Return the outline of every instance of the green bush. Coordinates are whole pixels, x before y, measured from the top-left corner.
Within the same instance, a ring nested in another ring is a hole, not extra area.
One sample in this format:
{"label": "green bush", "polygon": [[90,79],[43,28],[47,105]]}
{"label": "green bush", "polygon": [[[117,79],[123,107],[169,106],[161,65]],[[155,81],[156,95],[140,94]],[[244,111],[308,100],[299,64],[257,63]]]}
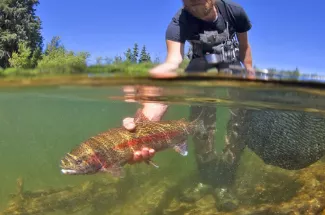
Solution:
{"label": "green bush", "polygon": [[3,76],[7,77],[18,76],[35,76],[39,74],[39,71],[36,69],[30,69],[14,68],[7,68],[7,69],[0,71],[0,75]]}
{"label": "green bush", "polygon": [[90,66],[86,69],[87,73],[92,73],[96,74],[103,73],[121,73],[129,75],[145,75],[147,74],[149,70],[155,66],[155,64],[149,63],[143,63],[137,64],[126,61],[124,61],[126,62],[103,65],[94,65]]}
{"label": "green bush", "polygon": [[19,43],[18,46],[18,52],[13,52],[11,58],[9,58],[9,62],[11,67],[18,68],[30,68],[31,66],[31,59],[30,61],[31,50],[26,43]]}
{"label": "green bush", "polygon": [[75,53],[72,51],[67,51],[64,46],[60,44],[60,37],[54,37],[48,45],[47,43],[47,47],[41,59],[38,63],[37,68],[40,73],[45,74],[51,74],[55,73],[59,74],[63,74],[80,73],[85,72],[86,68],[87,68],[86,61],[90,54],[86,52]]}
{"label": "green bush", "polygon": [[87,57],[88,59],[88,53],[81,53],[75,54],[72,52],[67,52],[60,50],[57,50],[53,51],[48,55],[43,56],[42,60],[39,61],[37,69],[42,73],[61,73],[65,74],[78,73],[85,72],[85,71],[87,67],[86,62]]}

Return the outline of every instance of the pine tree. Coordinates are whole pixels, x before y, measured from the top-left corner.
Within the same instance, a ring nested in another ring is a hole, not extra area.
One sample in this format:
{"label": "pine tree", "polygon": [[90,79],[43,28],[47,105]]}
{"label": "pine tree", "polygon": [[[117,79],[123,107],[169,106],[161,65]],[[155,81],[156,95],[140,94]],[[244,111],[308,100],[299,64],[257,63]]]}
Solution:
{"label": "pine tree", "polygon": [[117,64],[122,63],[122,57],[118,55],[117,54],[114,58],[114,63]]}
{"label": "pine tree", "polygon": [[149,52],[146,53],[147,61],[147,62],[151,62],[151,57]]}
{"label": "pine tree", "polygon": [[148,57],[148,53],[147,53],[145,45],[142,47],[142,49],[140,54],[139,63],[149,62],[147,61],[150,59],[147,59],[151,56]]}
{"label": "pine tree", "polygon": [[96,58],[96,63],[97,65],[101,65],[103,60],[104,59],[100,56]]}
{"label": "pine tree", "polygon": [[159,64],[160,63],[160,59],[157,55],[153,63],[155,64]]}
{"label": "pine tree", "polygon": [[138,45],[136,42],[134,45],[132,57],[132,61],[130,62],[137,63],[138,62],[138,58],[139,54],[138,51]]}
{"label": "pine tree", "polygon": [[114,61],[109,57],[106,57],[104,58],[105,64],[110,64]]}
{"label": "pine tree", "polygon": [[132,62],[133,58],[133,56],[130,48],[129,47],[125,53],[124,53],[126,60],[126,61],[131,62]]}
{"label": "pine tree", "polygon": [[43,40],[40,30],[41,30],[41,22],[39,17],[35,15],[35,6],[39,5],[39,0],[1,0],[0,3],[0,67],[6,68],[10,66],[9,59],[15,51],[17,53],[19,48],[19,44],[25,44],[27,49],[30,49],[30,54],[29,58],[32,58],[38,50],[42,50]]}

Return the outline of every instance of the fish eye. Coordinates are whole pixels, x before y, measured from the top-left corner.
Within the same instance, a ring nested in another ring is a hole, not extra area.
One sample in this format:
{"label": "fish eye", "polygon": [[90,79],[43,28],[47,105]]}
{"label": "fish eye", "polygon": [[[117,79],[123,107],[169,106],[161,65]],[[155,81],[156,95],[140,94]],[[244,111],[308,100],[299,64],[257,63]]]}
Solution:
{"label": "fish eye", "polygon": [[82,161],[83,160],[79,159],[77,160],[76,161],[77,166],[78,165],[82,163]]}

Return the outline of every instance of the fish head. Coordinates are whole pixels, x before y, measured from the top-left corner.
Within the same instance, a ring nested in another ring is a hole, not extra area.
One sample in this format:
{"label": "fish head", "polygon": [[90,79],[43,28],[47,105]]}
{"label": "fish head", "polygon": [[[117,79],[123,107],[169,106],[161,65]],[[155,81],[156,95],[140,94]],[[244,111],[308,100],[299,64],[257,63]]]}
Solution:
{"label": "fish head", "polygon": [[83,145],[81,145],[65,155],[61,160],[61,171],[63,174],[72,175],[77,175],[94,174],[100,171],[103,167],[102,161],[100,160],[98,155],[92,150],[88,148]]}

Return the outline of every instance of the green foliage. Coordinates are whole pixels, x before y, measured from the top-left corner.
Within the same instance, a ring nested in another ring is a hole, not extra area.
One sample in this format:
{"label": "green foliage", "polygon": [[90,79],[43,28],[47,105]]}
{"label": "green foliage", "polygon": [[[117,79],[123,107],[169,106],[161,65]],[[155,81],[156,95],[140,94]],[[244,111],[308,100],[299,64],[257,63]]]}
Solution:
{"label": "green foliage", "polygon": [[179,68],[181,69],[185,69],[188,65],[190,61],[188,58],[184,58],[184,59],[180,65]]}
{"label": "green foliage", "polygon": [[297,78],[301,76],[301,73],[299,69],[297,68],[293,70],[281,70],[281,69],[279,70],[275,68],[268,68],[269,75],[271,78],[277,76],[277,75],[282,77],[286,77]]}
{"label": "green foliage", "polygon": [[132,58],[131,62],[133,63],[137,63],[138,61],[138,55],[139,57],[138,49],[138,45],[139,44],[135,43],[133,49],[132,57],[131,60]]}
{"label": "green foliage", "polygon": [[96,59],[96,63],[97,65],[101,65],[103,60],[103,58],[101,57],[97,57]]}
{"label": "green foliage", "polygon": [[157,56],[156,56],[154,61],[152,62],[155,64],[159,64],[160,62],[160,58]]}
{"label": "green foliage", "polygon": [[31,66],[31,58],[30,60],[31,53],[31,49],[28,47],[26,42],[22,42],[24,43],[19,43],[18,47],[18,51],[12,53],[12,57],[10,58],[9,59],[10,66],[16,68],[25,68],[23,69],[30,68]]}
{"label": "green foliage", "polygon": [[18,50],[17,52],[13,52],[11,57],[9,59],[9,63],[11,67],[21,69],[26,69],[33,68],[36,66],[37,66],[38,61],[41,57],[41,51],[39,48],[37,49],[32,53],[31,49],[27,44],[26,42],[22,42],[18,44]]}
{"label": "green foliage", "polygon": [[44,55],[48,56],[49,55],[52,53],[57,52],[65,52],[65,48],[64,47],[62,43],[61,45],[61,41],[59,36],[54,36],[51,40],[47,45],[45,50]]}
{"label": "green foliage", "polygon": [[144,45],[141,51],[140,56],[139,63],[150,62],[151,62],[151,58],[149,53],[147,53],[145,45]]}
{"label": "green foliage", "polygon": [[130,48],[129,47],[125,53],[125,55],[126,61],[131,62],[132,62],[133,58],[133,55]]}
{"label": "green foliage", "polygon": [[[38,51],[36,50],[41,50],[42,48],[43,39],[40,32],[41,28],[41,22],[39,18],[35,15],[35,11],[34,7],[39,4],[39,0],[2,0],[0,3],[0,57],[0,67],[5,68],[9,67],[10,65],[9,59],[12,58],[12,53],[18,53],[19,44],[23,43],[30,49],[31,55],[35,57],[38,55],[33,53]],[[17,61],[17,56],[14,56],[13,59]],[[35,59],[31,65],[35,65]]]}
{"label": "green foliage", "polygon": [[111,64],[113,61],[114,60],[108,57],[105,57],[104,60],[105,64]]}
{"label": "green foliage", "polygon": [[95,74],[104,73],[112,73],[116,74],[116,73],[120,74],[131,75],[147,75],[149,70],[155,66],[154,64],[150,63],[133,64],[133,63],[126,61],[122,62],[103,65],[95,65],[87,67],[86,72],[89,73]]}
{"label": "green foliage", "polygon": [[123,62],[123,60],[121,56],[118,55],[114,57],[113,64],[119,64]]}
{"label": "green foliage", "polygon": [[38,68],[40,72],[45,73],[51,73],[55,70],[55,73],[77,73],[84,72],[87,66],[86,61],[89,56],[90,55],[86,52],[75,53],[72,51],[67,51],[61,43],[60,41],[60,37],[54,37],[48,45],[42,58],[38,63]]}
{"label": "green foliage", "polygon": [[293,76],[297,77],[301,76],[300,70],[297,68],[293,71]]}

